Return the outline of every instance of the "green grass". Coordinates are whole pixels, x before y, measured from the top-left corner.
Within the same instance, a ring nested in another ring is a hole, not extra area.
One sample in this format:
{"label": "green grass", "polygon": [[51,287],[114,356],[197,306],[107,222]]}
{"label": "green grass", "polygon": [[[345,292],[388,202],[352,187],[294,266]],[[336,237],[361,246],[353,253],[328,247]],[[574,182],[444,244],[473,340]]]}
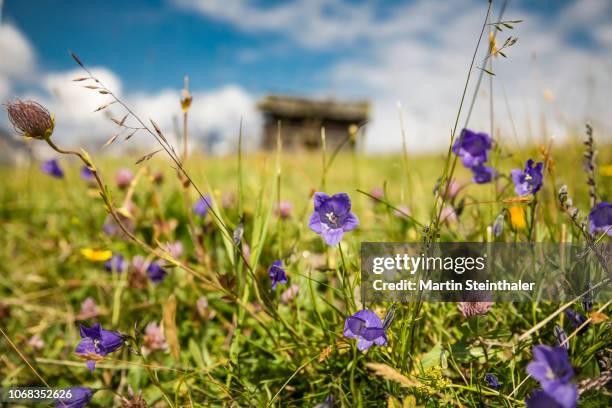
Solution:
{"label": "green grass", "polygon": [[[192,189],[187,204],[175,172],[160,157],[134,167],[135,158],[94,160],[112,193],[114,204],[120,206],[127,193],[114,187],[114,171],[123,165],[144,173],[134,188],[136,236],[154,248],[161,243],[180,241],[185,249],[180,260],[189,268],[171,267],[163,284],[132,288],[127,274],[108,274],[100,263],[86,260],[79,251],[84,248],[109,249],[130,259],[135,255],[154,256],[131,241],[105,235],[101,230],[107,213],[96,191],[79,178],[77,162],[61,158],[68,175],[60,181],[40,173],[38,167],[1,169],[0,203],[0,326],[16,347],[10,346],[5,337],[0,343],[0,387],[41,385],[34,370],[53,388],[82,385],[98,389],[92,405],[111,406],[116,393],[126,396],[128,383],[152,406],[313,406],[331,395],[338,406],[352,407],[409,406],[412,400],[423,406],[520,406],[537,384],[532,378],[523,383],[532,344],[554,344],[553,325],[563,320],[562,313],[523,342],[517,338],[558,309],[559,303],[495,304],[489,314],[466,320],[453,303],[424,303],[415,320],[415,304],[400,305],[386,347],[372,347],[366,354],[357,351],[354,341],[341,336],[345,317],[359,309],[359,245],[361,241],[421,241],[423,230],[415,222],[396,216],[392,210],[356,191],[385,186],[385,200],[394,205],[409,205],[413,217],[423,225],[429,225],[435,198],[432,191],[446,160],[442,155],[408,157],[407,178],[403,176],[401,156],[338,155],[325,176],[326,193],[348,192],[361,223],[359,229],[344,236],[341,249],[328,247],[307,226],[312,207],[311,194],[321,188],[322,168],[320,154],[282,154],[280,180],[276,178],[275,153],[244,156],[239,173],[239,158],[190,157],[187,169],[197,185],[211,194],[226,225],[235,229],[244,208],[244,242],[249,245],[251,274],[210,217],[194,220],[197,232],[195,245],[186,211],[197,198]],[[95,298],[101,316],[84,322],[100,321],[104,327],[133,336],[148,323],[166,320],[166,339],[176,333],[178,343],[168,351],[155,351],[145,359],[127,347],[107,356],[91,374],[73,351],[77,343],[80,303],[87,297]],[[583,241],[578,231],[557,206],[557,189],[564,183],[584,216],[589,210],[586,176],[580,168],[582,145],[577,142],[552,148],[554,164],[539,195],[540,210],[531,240],[559,243],[564,228],[575,243]],[[514,195],[512,187],[496,193],[494,184],[466,186],[454,203],[465,200],[459,223],[441,225],[439,241],[484,241],[497,215]],[[587,333],[571,338],[570,359],[579,370],[578,380],[598,377],[600,354],[609,353],[612,336],[608,321],[593,325]],[[279,257],[285,262],[290,283],[299,284],[299,296],[287,305],[279,303],[279,293],[271,292],[266,269]],[[530,157],[540,158],[538,150],[517,152],[498,150],[499,173],[506,174]],[[610,396],[606,390],[586,392],[579,401],[586,406],[606,406]],[[384,364],[420,386],[407,386],[388,373],[379,376],[366,366],[370,363]],[[280,220],[272,211],[278,195],[294,204],[291,219]],[[514,231],[507,225],[498,241],[528,241],[527,231]],[[204,295],[216,316],[209,320],[197,314],[196,301]],[[610,177],[601,173],[597,181],[601,199],[610,198]],[[489,389],[483,379],[487,372],[494,373],[503,385],[499,392]],[[612,148],[599,146],[599,166],[612,164]],[[156,186],[149,175],[156,169],[164,172],[164,183]],[[27,343],[36,334],[46,343],[39,351]],[[456,179],[467,181],[470,174],[458,164]],[[223,282],[224,290],[211,289],[210,282]],[[228,206],[220,205],[229,193],[235,198]],[[377,305],[376,310],[382,315],[388,305]],[[203,256],[196,257],[196,245],[201,245]],[[509,180],[501,178],[498,184],[503,188]],[[25,365],[16,348],[32,366]],[[408,340],[414,328],[414,343]]]}

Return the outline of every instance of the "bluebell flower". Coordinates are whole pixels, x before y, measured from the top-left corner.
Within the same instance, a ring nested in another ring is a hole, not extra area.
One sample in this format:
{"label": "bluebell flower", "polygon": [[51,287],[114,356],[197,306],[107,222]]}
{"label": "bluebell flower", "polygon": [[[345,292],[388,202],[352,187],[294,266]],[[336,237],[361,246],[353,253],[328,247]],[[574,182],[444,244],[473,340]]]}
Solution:
{"label": "bluebell flower", "polygon": [[604,202],[600,202],[593,207],[588,216],[589,220],[589,231],[591,235],[598,233],[602,234],[605,233],[609,236],[612,236],[612,203]]}
{"label": "bluebell flower", "polygon": [[[587,318],[581,314],[571,309],[572,308],[567,308],[564,312],[566,316],[569,320],[574,331],[584,324],[587,320]],[[587,324],[579,330],[578,334],[582,334],[588,330],[590,324]]]}
{"label": "bluebell flower", "polygon": [[287,284],[288,280],[287,279],[286,273],[282,265],[282,261],[276,260],[270,267],[268,273],[272,283],[272,290],[275,290],[278,284]]}
{"label": "bluebell flower", "polygon": [[192,210],[195,214],[201,217],[205,217],[207,214],[211,206],[212,202],[210,195],[205,195],[205,196],[201,198],[193,205]]}
{"label": "bluebell flower", "polygon": [[87,359],[86,364],[90,371],[94,370],[96,361],[119,348],[123,345],[123,336],[117,332],[102,329],[100,324],[96,323],[90,328],[80,325],[80,334],[82,338],[75,351],[77,355],[79,355]]}
{"label": "bluebell flower", "polygon": [[539,345],[534,347],[532,351],[534,359],[527,367],[527,372],[535,379],[539,382],[542,387],[544,395],[540,392],[535,392],[527,402],[528,406],[537,407],[543,407],[548,405],[538,405],[543,404],[547,401],[553,401],[561,407],[566,408],[572,408],[576,406],[578,396],[576,385],[570,382],[575,375],[566,350],[560,347],[552,347],[544,345]]}
{"label": "bluebell flower", "polygon": [[320,234],[328,245],[332,246],[336,245],[341,241],[343,234],[356,228],[359,224],[359,220],[351,211],[351,204],[350,197],[345,193],[340,193],[330,196],[321,192],[314,193],[314,210],[309,221],[309,226],[315,233]]}
{"label": "bluebell flower", "polygon": [[118,254],[113,254],[113,256],[104,263],[104,267],[106,271],[111,272],[123,272],[127,266],[127,262],[122,255]]}
{"label": "bluebell flower", "polygon": [[61,391],[65,392],[65,398],[59,398],[55,400],[55,408],[81,408],[87,406],[91,400],[93,396],[93,392],[90,388],[84,387],[74,387]]}
{"label": "bluebell flower", "polygon": [[387,340],[383,323],[379,317],[371,310],[364,309],[359,311],[346,319],[344,327],[343,335],[348,338],[358,338],[357,347],[360,351],[368,350],[374,344],[381,346],[386,344]]}
{"label": "bluebell flower", "polygon": [[488,159],[488,153],[492,146],[492,141],[488,134],[475,132],[468,129],[463,129],[459,138],[455,140],[452,149],[453,153],[460,157],[462,162],[465,167],[470,168],[484,164]]}
{"label": "bluebell flower", "polygon": [[567,336],[565,332],[559,325],[555,325],[554,328],[554,335],[558,346],[563,348],[567,350],[569,350],[569,342],[567,342]]}
{"label": "bluebell flower", "polygon": [[491,182],[494,178],[496,173],[494,168],[483,165],[479,165],[469,168],[472,172],[473,176],[472,181],[478,184],[485,184]]}
{"label": "bluebell flower", "polygon": [[501,385],[498,380],[496,376],[491,373],[487,373],[485,376],[485,379],[489,387],[495,390],[499,390],[501,387]]}
{"label": "bluebell flower", "polygon": [[167,274],[167,273],[158,262],[152,262],[148,265],[147,269],[147,273],[149,278],[152,282],[157,284],[158,283],[162,282]]}
{"label": "bluebell flower", "polygon": [[543,163],[539,162],[534,166],[534,161],[530,158],[526,163],[524,170],[518,169],[513,169],[511,172],[511,177],[515,186],[515,192],[520,196],[525,196],[530,194],[534,194],[542,188],[543,180]]}
{"label": "bluebell flower", "polygon": [[85,165],[81,167],[80,174],[81,179],[88,182],[93,182],[95,179],[93,173],[89,167]]}
{"label": "bluebell flower", "polygon": [[44,173],[56,178],[62,178],[64,177],[64,173],[57,160],[55,159],[51,159],[44,162],[41,167],[41,171]]}

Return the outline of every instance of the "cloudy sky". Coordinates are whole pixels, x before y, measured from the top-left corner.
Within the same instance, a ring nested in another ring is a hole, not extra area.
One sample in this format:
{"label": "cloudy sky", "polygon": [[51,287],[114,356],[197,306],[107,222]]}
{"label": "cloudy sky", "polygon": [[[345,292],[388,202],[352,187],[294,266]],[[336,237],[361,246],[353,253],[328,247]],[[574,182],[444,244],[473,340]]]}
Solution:
{"label": "cloudy sky", "polygon": [[[253,146],[257,140],[261,123],[255,107],[256,101],[269,92],[347,99],[369,99],[372,103],[372,120],[368,130],[367,146],[370,151],[391,151],[401,145],[397,105],[401,101],[411,151],[440,150],[447,145],[467,71],[486,11],[487,0],[423,1],[306,0],[268,1],[217,0],[106,0],[74,1],[44,0],[32,1],[4,0],[0,29],[0,98],[3,102],[16,97],[35,98],[49,106],[56,116],[58,136],[69,142],[103,140],[113,134],[112,124],[102,115],[91,112],[105,100],[70,81],[80,73],[67,52],[72,49],[112,88],[121,94],[142,116],[155,118],[168,133],[179,110],[179,93],[185,73],[190,76],[193,95],[192,129],[195,136],[216,134],[233,141],[243,117],[245,132]],[[509,0],[503,19],[521,19],[525,21],[497,35],[500,43],[512,34],[519,42],[507,51],[508,59],[494,58],[493,99],[495,123],[503,139],[519,143],[545,135],[563,138],[573,126],[581,127],[585,118],[594,121],[608,141],[612,125],[608,97],[612,87],[612,2],[608,0],[563,1],[559,0]],[[469,126],[481,130],[490,130],[489,77],[485,78]],[[503,0],[494,1],[492,20],[497,19]],[[485,38],[477,60],[480,66],[488,45]]]}

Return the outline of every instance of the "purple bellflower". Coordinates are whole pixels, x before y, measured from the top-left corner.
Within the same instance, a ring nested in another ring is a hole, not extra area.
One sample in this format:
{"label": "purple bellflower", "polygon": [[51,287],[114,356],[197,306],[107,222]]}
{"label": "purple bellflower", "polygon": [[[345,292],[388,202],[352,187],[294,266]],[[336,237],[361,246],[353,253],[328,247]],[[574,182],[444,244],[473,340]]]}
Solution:
{"label": "purple bellflower", "polygon": [[117,272],[119,273],[125,270],[127,266],[127,262],[122,255],[117,255],[113,254],[113,256],[104,263],[104,267],[106,271],[111,272]]}
{"label": "purple bellflower", "polygon": [[276,290],[277,284],[287,284],[288,280],[287,279],[286,272],[283,267],[281,260],[276,260],[270,267],[268,273],[272,283],[272,290]]}
{"label": "purple bellflower", "polygon": [[571,364],[566,350],[561,347],[552,347],[544,345],[539,345],[534,347],[532,351],[534,359],[527,367],[527,372],[541,384],[543,391],[536,391],[527,402],[528,407],[535,407],[556,406],[552,404],[545,406],[545,402],[552,400],[560,407],[567,408],[572,408],[576,406],[578,396],[576,385],[570,382],[574,375],[573,368]]}
{"label": "purple bellflower", "polygon": [[[575,311],[568,307],[564,312],[567,317],[571,323],[573,330],[577,329],[584,324],[587,320],[587,318],[581,314]],[[579,330],[578,334],[582,334],[588,330],[590,324],[587,324]]]}
{"label": "purple bellflower", "polygon": [[88,182],[93,182],[95,179],[93,173],[88,166],[85,165],[81,167],[80,174],[81,179]]}
{"label": "purple bellflower", "polygon": [[351,211],[351,202],[347,193],[339,193],[330,197],[326,194],[321,192],[314,193],[314,210],[309,221],[309,227],[316,233],[322,236],[326,243],[331,246],[338,244],[341,240],[344,233],[355,229],[359,224],[359,220]]}
{"label": "purple bellflower", "polygon": [[592,236],[596,233],[605,233],[609,236],[612,236],[612,203],[604,202],[600,202],[593,207],[588,216],[589,220],[589,231]]}
{"label": "purple bellflower", "polygon": [[464,166],[470,168],[484,164],[488,159],[488,153],[492,146],[492,139],[485,133],[478,133],[464,128],[461,132],[460,137],[455,142],[452,148],[453,153],[460,157]]}
{"label": "purple bellflower", "polygon": [[201,217],[205,217],[207,214],[212,203],[210,195],[206,195],[202,198],[201,198],[193,205],[192,210],[195,214]]}
{"label": "purple bellflower", "polygon": [[534,161],[530,158],[526,163],[524,170],[518,169],[513,169],[511,172],[511,177],[515,186],[515,192],[520,196],[525,196],[530,194],[534,194],[542,188],[543,180],[543,163],[539,162],[534,166]]}
{"label": "purple bellflower", "polygon": [[167,273],[158,262],[152,262],[148,265],[147,269],[147,273],[149,278],[153,283],[157,284],[162,282],[167,274]]}
{"label": "purple bellflower", "polygon": [[496,376],[488,372],[485,376],[485,380],[490,388],[495,389],[493,390],[498,390],[502,387],[498,380]]}
{"label": "purple bellflower", "polygon": [[473,175],[472,182],[479,184],[485,184],[491,182],[495,176],[495,172],[494,168],[483,165],[477,165],[479,166],[470,167]]}
{"label": "purple bellflower", "polygon": [[55,159],[51,159],[44,162],[41,167],[41,171],[46,174],[56,178],[62,178],[64,177],[64,173],[57,160]]}
{"label": "purple bellflower", "polygon": [[[93,396],[93,392],[90,388],[84,387],[74,387],[64,390],[65,394],[66,398],[55,399],[55,408],[81,408],[86,406],[91,400]],[[70,397],[66,396],[70,395]]]}
{"label": "purple bellflower", "polygon": [[385,328],[380,318],[371,310],[364,309],[347,318],[344,327],[343,335],[348,338],[358,338],[357,347],[360,351],[368,350],[374,344],[381,346],[387,344],[387,338],[385,332]]}
{"label": "purple bellflower", "polygon": [[121,347],[124,339],[122,335],[117,332],[102,329],[100,324],[96,323],[90,328],[80,325],[80,334],[82,338],[75,351],[77,355],[79,355],[87,359],[86,364],[90,371],[94,370],[96,361]]}

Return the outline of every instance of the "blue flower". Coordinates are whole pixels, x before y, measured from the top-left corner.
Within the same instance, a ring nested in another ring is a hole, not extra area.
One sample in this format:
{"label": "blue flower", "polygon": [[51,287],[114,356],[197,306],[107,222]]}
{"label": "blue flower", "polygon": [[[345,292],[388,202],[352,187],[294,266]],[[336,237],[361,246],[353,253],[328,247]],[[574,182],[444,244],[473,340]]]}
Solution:
{"label": "blue flower", "polygon": [[81,167],[80,175],[82,179],[86,181],[91,182],[95,180],[93,173],[89,167],[85,165]]}
{"label": "blue flower", "polygon": [[471,168],[473,176],[472,181],[478,184],[483,184],[488,183],[493,180],[496,174],[494,168],[482,165],[478,165]]}
{"label": "blue flower", "polygon": [[80,334],[82,338],[75,351],[77,355],[79,355],[87,359],[87,367],[92,371],[94,370],[96,361],[119,348],[123,345],[123,336],[117,332],[102,329],[100,324],[96,323],[90,328],[80,325]]}
{"label": "blue flower", "polygon": [[41,171],[44,173],[56,178],[62,178],[64,177],[64,173],[57,160],[55,159],[51,159],[44,162],[41,167]]}
{"label": "blue flower", "polygon": [[[571,323],[573,330],[577,329],[584,324],[587,320],[587,318],[579,313],[569,308],[564,310],[564,312],[567,317]],[[579,330],[578,334],[582,334],[588,330],[590,324],[587,324]]]}
{"label": "blue flower", "polygon": [[346,319],[344,327],[343,335],[348,338],[358,338],[357,347],[360,351],[368,350],[374,344],[381,346],[386,344],[387,340],[383,323],[379,317],[371,310],[364,309],[359,311]]}
{"label": "blue flower", "polygon": [[539,162],[534,166],[534,161],[530,158],[526,163],[525,170],[517,169],[513,169],[511,172],[511,176],[515,186],[515,192],[520,196],[525,196],[530,194],[534,194],[542,188],[543,180],[543,163]]}
{"label": "blue flower", "polygon": [[589,220],[589,231],[592,236],[596,233],[605,233],[609,236],[612,236],[612,203],[604,202],[600,202],[593,207],[588,216]]}
{"label": "blue flower", "polygon": [[59,398],[55,400],[55,408],[81,408],[86,406],[91,400],[93,396],[93,392],[90,388],[84,387],[74,387],[61,391],[65,392],[65,398]]}
{"label": "blue flower", "polygon": [[287,284],[288,280],[287,279],[286,273],[282,265],[282,261],[276,260],[270,267],[268,273],[272,283],[272,290],[275,290],[278,284]]}
{"label": "blue flower", "polygon": [[468,129],[462,129],[460,136],[455,142],[452,148],[453,153],[460,157],[462,162],[465,167],[470,168],[484,164],[488,159],[488,153],[492,146],[492,141],[488,134],[475,132]]}
{"label": "blue flower", "polygon": [[106,271],[111,272],[122,272],[126,269],[127,265],[126,261],[122,255],[117,255],[113,254],[113,256],[104,263],[104,267]]}
{"label": "blue flower", "polygon": [[556,406],[554,405],[543,405],[548,401],[553,401],[559,406],[565,408],[572,408],[576,406],[578,396],[576,385],[570,382],[574,375],[573,368],[571,364],[566,350],[561,347],[552,347],[544,345],[539,345],[534,347],[532,351],[534,359],[527,367],[527,372],[541,384],[543,391],[534,393],[527,403],[529,407],[535,407]]}
{"label": "blue flower", "polygon": [[492,373],[488,373],[485,375],[485,379],[490,388],[495,389],[493,390],[498,390],[502,387],[495,375],[491,374]]}
{"label": "blue flower", "polygon": [[148,265],[147,269],[147,273],[149,278],[152,282],[157,284],[158,283],[162,282],[167,274],[167,273],[158,262],[152,262]]}
{"label": "blue flower", "polygon": [[210,195],[205,195],[205,196],[201,198],[193,205],[192,210],[195,214],[201,217],[205,217],[207,215],[208,211],[211,206],[212,202]]}
{"label": "blue flower", "polygon": [[320,234],[328,245],[333,246],[340,242],[344,233],[355,229],[359,224],[359,220],[351,211],[351,204],[350,197],[345,193],[339,193],[330,197],[326,194],[321,192],[314,193],[314,210],[309,221],[309,226],[315,233]]}

